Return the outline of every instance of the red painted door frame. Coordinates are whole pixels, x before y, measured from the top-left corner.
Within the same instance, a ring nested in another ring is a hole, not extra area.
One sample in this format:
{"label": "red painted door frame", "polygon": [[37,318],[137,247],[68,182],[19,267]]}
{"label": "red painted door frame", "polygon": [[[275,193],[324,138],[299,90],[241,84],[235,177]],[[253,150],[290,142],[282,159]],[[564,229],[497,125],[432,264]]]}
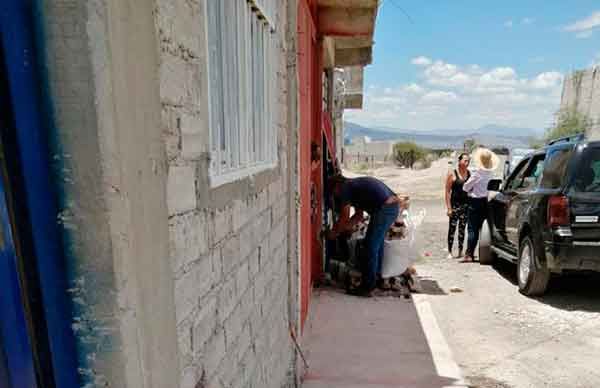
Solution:
{"label": "red painted door frame", "polygon": [[310,7],[306,0],[300,0],[298,4],[298,46],[299,108],[299,175],[300,207],[299,211],[300,225],[300,300],[301,320],[302,326],[307,318],[312,282],[312,266],[313,244],[314,240],[313,236],[312,207],[311,193],[314,189],[312,183],[311,143],[313,136],[315,124],[314,105],[314,97],[315,87],[314,80],[317,37],[316,25]]}

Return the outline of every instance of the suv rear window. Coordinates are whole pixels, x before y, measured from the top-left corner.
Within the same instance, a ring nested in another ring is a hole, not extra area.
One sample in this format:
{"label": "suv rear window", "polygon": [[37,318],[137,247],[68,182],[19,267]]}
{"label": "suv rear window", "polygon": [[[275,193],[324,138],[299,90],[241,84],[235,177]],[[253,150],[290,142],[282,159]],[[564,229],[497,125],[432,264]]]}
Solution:
{"label": "suv rear window", "polygon": [[588,147],[583,151],[580,163],[577,169],[572,189],[573,191],[583,193],[600,193],[600,147]]}
{"label": "suv rear window", "polygon": [[546,189],[557,189],[563,187],[569,160],[570,160],[573,148],[574,147],[565,147],[550,150],[546,157],[546,161],[540,187]]}

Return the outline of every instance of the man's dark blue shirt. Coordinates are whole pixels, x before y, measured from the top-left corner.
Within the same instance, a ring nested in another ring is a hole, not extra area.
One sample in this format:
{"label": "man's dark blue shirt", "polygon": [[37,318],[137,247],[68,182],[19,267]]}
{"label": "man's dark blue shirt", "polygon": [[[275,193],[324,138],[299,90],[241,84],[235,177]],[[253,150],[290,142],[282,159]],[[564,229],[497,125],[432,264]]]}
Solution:
{"label": "man's dark blue shirt", "polygon": [[371,214],[381,208],[387,199],[395,194],[389,187],[382,182],[372,177],[360,177],[346,180],[342,185],[340,196],[341,205],[349,204],[356,208],[361,209]]}

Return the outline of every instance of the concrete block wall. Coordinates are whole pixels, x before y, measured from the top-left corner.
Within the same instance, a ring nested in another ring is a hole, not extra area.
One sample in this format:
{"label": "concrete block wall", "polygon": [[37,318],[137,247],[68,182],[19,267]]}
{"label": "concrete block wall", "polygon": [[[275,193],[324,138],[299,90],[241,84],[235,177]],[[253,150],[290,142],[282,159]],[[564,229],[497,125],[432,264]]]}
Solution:
{"label": "concrete block wall", "polygon": [[596,140],[600,140],[600,68],[599,66],[581,71],[577,71],[565,78],[563,85],[563,89],[561,101],[561,109],[574,109],[582,114],[586,115],[592,122],[592,127],[588,137]]}
{"label": "concrete block wall", "polygon": [[[179,375],[174,298],[174,280],[170,270],[167,198],[167,160],[162,136],[158,76],[158,57],[153,7],[143,0],[46,0],[30,5],[37,8],[41,31],[38,51],[34,54],[40,66],[40,89],[48,90],[48,97],[42,102],[50,113],[46,119],[51,162],[60,213],[57,218],[62,229],[65,271],[70,287],[65,291],[72,301],[71,326],[75,335],[80,387],[120,387],[129,388],[174,387],[179,384]],[[176,182],[181,182],[185,176],[179,176]]]}
{"label": "concrete block wall", "polygon": [[[293,346],[289,333],[288,219],[289,188],[287,176],[287,149],[289,130],[287,115],[287,82],[285,25],[279,31],[280,66],[276,74],[280,92],[278,111],[278,164],[276,168],[218,187],[211,187],[208,177],[208,85],[205,26],[205,0],[197,1],[175,0],[156,0],[155,21],[158,38],[160,89],[162,112],[162,131],[168,162],[167,199],[169,215],[169,256],[174,282],[174,293],[181,388],[210,387],[279,387],[287,385],[291,366],[295,363]],[[281,1],[279,20],[285,21],[287,2]]]}

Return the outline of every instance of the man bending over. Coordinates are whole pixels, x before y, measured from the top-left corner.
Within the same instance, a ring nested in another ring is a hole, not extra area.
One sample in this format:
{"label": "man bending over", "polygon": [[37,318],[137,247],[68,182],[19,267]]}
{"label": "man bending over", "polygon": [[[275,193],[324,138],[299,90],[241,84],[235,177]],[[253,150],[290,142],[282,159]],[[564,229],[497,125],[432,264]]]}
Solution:
{"label": "man bending over", "polygon": [[[361,296],[370,296],[376,285],[377,275],[381,273],[384,241],[386,233],[398,216],[400,210],[406,208],[406,203],[395,194],[389,187],[379,180],[372,177],[346,178],[341,175],[336,175],[329,180],[334,195],[341,206],[341,210],[339,220],[328,234],[328,238],[333,239],[342,233],[350,231],[363,220],[365,211],[370,215],[370,219],[365,239],[366,255],[366,270],[363,274],[363,280],[360,287],[355,293]],[[350,207],[354,207],[355,213],[350,217]]]}

